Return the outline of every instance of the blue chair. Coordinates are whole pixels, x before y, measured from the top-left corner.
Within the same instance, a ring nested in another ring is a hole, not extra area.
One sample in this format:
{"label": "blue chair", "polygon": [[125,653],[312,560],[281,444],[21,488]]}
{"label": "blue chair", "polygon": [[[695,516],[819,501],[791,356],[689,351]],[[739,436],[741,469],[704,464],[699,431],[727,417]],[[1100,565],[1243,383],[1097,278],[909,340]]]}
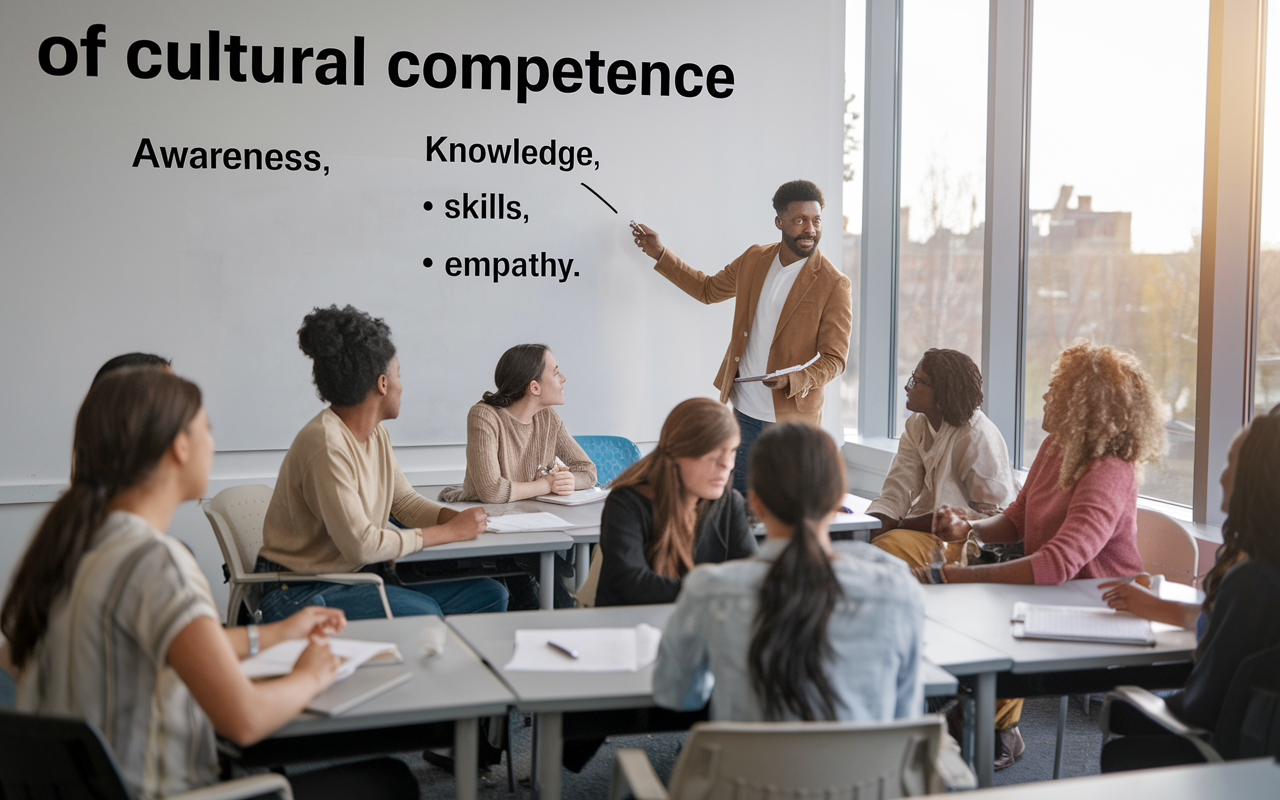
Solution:
{"label": "blue chair", "polygon": [[619,436],[574,436],[575,439],[595,465],[597,470],[597,481],[599,485],[606,486],[620,473],[642,456],[637,445],[629,439]]}

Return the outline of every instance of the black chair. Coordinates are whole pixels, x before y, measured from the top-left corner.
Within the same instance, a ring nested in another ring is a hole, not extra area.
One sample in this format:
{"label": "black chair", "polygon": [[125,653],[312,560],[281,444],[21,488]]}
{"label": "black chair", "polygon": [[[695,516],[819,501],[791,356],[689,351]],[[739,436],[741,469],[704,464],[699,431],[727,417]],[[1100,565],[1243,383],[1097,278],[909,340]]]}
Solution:
{"label": "black chair", "polygon": [[[21,798],[35,800],[135,800],[126,787],[111,753],[95,725],[83,720],[36,716],[0,710],[0,790],[5,798]],[[169,796],[171,800],[293,800],[289,782],[281,775],[266,773]]]}
{"label": "black chair", "polygon": [[[1270,756],[1280,757],[1280,644],[1254,654],[1240,663],[1224,699],[1216,730],[1212,732],[1184,723],[1171,712],[1163,699],[1140,687],[1120,686],[1107,695],[1100,721],[1104,737],[1101,760],[1102,772]],[[1117,733],[1126,734],[1118,738],[1111,738]]]}

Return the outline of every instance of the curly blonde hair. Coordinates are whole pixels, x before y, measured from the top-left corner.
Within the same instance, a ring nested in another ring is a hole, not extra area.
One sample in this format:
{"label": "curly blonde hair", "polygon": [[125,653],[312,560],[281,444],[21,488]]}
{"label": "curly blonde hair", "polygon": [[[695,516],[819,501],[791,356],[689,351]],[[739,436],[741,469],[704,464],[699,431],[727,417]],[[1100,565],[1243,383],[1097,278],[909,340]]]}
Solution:
{"label": "curly blonde hair", "polygon": [[1045,400],[1044,429],[1055,436],[1055,447],[1063,460],[1057,486],[1064,489],[1071,487],[1085,472],[1092,461],[1112,455],[1140,466],[1159,459],[1166,447],[1164,424],[1167,413],[1150,379],[1135,356],[1112,347],[1080,340],[1062,352],[1055,363]]}

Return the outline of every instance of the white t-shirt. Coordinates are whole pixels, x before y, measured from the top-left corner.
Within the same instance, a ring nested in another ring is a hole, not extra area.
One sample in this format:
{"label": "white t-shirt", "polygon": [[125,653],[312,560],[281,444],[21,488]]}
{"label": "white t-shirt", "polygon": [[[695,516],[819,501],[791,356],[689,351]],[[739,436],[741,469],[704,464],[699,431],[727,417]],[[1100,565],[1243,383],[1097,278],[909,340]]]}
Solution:
{"label": "white t-shirt", "polygon": [[18,681],[17,704],[18,711],[89,719],[99,727],[120,766],[126,786],[136,797],[152,800],[217,782],[218,768],[212,724],[167,660],[170,643],[188,624],[203,616],[219,620],[207,582],[190,552],[176,540],[158,532],[142,517],[116,510],[107,517],[78,566],[71,584],[52,604],[47,627]]}
{"label": "white t-shirt", "polygon": [[[767,374],[769,353],[786,300],[795,281],[807,259],[802,258],[785,267],[781,265],[780,250],[766,275],[757,304],[745,351],[738,366],[738,377],[752,377]],[[773,391],[760,382],[734,383],[731,396],[735,409],[750,417],[767,422],[776,422],[773,400]],[[780,367],[794,366],[787,364]]]}

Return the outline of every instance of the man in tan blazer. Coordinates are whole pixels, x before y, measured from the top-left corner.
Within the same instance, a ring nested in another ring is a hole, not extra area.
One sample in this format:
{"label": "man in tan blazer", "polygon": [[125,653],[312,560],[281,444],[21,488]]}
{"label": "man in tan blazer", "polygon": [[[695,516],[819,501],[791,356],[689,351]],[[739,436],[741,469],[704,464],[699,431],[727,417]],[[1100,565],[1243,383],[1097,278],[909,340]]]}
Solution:
{"label": "man in tan blazer", "polygon": [[[723,403],[732,399],[742,436],[734,476],[734,487],[745,494],[747,458],[752,445],[762,429],[773,422],[794,419],[817,424],[821,420],[825,385],[845,371],[852,321],[851,281],[818,252],[824,198],[813,182],[798,180],[781,185],[773,197],[776,227],[782,232],[779,244],[753,246],[715,275],[709,276],[686,264],[661,244],[657,233],[643,224],[632,227],[636,245],[657,261],[654,269],[692,297],[707,304],[735,298],[734,324],[726,354],[714,383]],[[818,359],[804,369],[761,382],[735,382],[735,378],[753,377],[810,362],[816,355]]]}

